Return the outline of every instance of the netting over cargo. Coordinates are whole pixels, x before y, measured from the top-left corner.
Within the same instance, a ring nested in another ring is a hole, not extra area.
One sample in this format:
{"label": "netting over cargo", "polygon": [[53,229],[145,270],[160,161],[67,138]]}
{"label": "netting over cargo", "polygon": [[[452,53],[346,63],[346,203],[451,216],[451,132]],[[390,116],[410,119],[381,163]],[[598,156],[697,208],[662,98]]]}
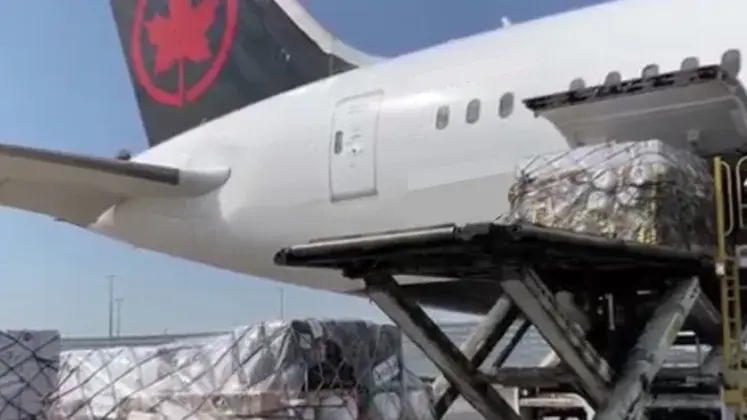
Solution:
{"label": "netting over cargo", "polygon": [[572,149],[567,151],[528,158],[517,166],[516,181],[509,195],[512,210],[502,220],[511,223],[522,222],[650,244],[665,245],[687,249],[712,246],[715,238],[713,191],[713,182],[707,161],[683,149],[675,148],[657,140],[641,142],[609,143]]}
{"label": "netting over cargo", "polygon": [[432,419],[429,393],[425,385],[403,369],[401,335],[397,328],[358,321],[335,321],[297,320],[272,322],[234,329],[233,333],[157,346],[68,351],[63,353],[59,388],[52,401],[51,413],[57,419],[98,419],[102,418],[163,420],[245,418],[356,419],[363,416],[372,419]]}
{"label": "netting over cargo", "polygon": [[60,361],[60,334],[55,331],[0,331],[0,420],[38,420],[47,418],[47,412],[49,397],[57,385],[57,377]]}

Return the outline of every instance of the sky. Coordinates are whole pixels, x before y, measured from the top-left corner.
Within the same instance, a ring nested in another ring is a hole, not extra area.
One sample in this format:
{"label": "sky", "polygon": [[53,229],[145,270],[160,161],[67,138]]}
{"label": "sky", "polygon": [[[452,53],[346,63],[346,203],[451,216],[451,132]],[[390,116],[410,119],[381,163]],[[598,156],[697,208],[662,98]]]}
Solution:
{"label": "sky", "polygon": [[[352,317],[384,321],[385,317],[368,300],[284,285],[278,283],[221,270],[132,247],[40,215],[2,208],[0,212],[0,286],[3,297],[0,307],[0,329],[58,329],[66,336],[91,336],[108,334],[108,275],[115,276],[115,295],[121,299],[121,334],[149,334],[222,330],[281,316],[281,296],[284,317]],[[28,0],[0,2],[0,142],[111,157],[121,148],[141,152],[147,145],[107,0]],[[408,52],[452,39],[499,27],[503,15],[516,22],[599,2],[594,0],[300,0],[321,23],[346,42],[371,54],[389,56]],[[437,320],[460,320],[464,317],[434,310]]]}

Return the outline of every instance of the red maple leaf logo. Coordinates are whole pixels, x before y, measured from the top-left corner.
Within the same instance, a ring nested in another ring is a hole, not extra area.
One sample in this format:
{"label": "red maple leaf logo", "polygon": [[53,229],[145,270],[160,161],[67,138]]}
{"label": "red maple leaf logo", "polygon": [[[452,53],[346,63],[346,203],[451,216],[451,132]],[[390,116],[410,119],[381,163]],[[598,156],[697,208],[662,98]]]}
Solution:
{"label": "red maple leaf logo", "polygon": [[148,39],[151,44],[156,47],[154,67],[154,72],[158,74],[169,69],[172,65],[186,59],[194,62],[198,62],[211,58],[211,53],[206,33],[214,21],[218,0],[203,0],[193,7],[191,0],[168,0],[168,16],[164,17],[158,14],[145,24],[148,34]]}

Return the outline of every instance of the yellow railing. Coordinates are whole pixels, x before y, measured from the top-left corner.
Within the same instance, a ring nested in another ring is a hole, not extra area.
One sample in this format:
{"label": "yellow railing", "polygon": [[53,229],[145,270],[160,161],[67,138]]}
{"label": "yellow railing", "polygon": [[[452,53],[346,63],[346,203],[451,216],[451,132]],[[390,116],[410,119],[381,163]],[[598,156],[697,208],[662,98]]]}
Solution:
{"label": "yellow railing", "polygon": [[[734,226],[732,213],[734,201],[731,168],[719,157],[715,157],[713,168],[717,238],[716,261],[716,273],[720,283],[723,351],[723,365],[722,369],[724,381],[723,401],[725,405],[729,406],[739,419],[747,419],[747,394],[745,393],[747,376],[743,361],[742,331],[739,268],[733,246],[727,243],[727,237],[733,230]],[[741,185],[737,185],[737,210],[741,215],[742,203]],[[743,160],[739,160],[736,170],[739,170]],[[738,173],[735,179],[742,180]],[[742,224],[741,216],[739,216],[740,228]],[[727,214],[729,221],[727,225]]]}

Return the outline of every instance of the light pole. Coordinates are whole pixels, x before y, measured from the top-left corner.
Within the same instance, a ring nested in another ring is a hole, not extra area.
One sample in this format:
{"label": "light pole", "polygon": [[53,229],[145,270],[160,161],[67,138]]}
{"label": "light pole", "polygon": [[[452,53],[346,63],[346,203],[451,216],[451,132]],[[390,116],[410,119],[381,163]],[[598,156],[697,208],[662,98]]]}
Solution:
{"label": "light pole", "polygon": [[281,286],[279,289],[279,295],[280,303],[279,307],[280,311],[280,319],[284,321],[284,288]]}
{"label": "light pole", "polygon": [[109,338],[113,338],[114,334],[114,283],[115,275],[107,275],[108,283],[108,326]]}
{"label": "light pole", "polygon": [[116,337],[120,337],[121,335],[122,313],[121,314],[122,309],[122,305],[124,300],[124,298],[120,297],[116,299]]}

